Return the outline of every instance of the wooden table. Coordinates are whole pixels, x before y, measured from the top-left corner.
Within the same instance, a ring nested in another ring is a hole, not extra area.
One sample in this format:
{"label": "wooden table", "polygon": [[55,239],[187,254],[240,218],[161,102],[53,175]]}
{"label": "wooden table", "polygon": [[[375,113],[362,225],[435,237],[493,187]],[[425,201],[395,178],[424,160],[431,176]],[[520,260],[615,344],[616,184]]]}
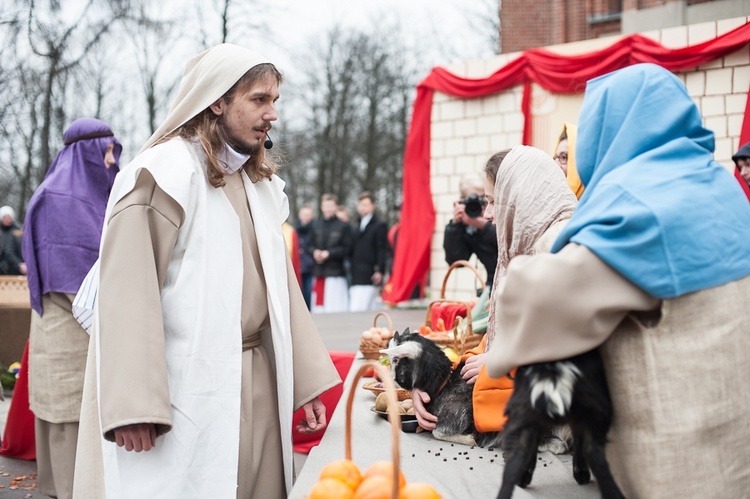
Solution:
{"label": "wooden table", "polygon": [[[479,499],[496,497],[502,480],[503,462],[501,450],[476,448],[436,440],[428,433],[409,433],[399,432],[401,468],[408,482],[425,482],[431,484],[445,498],[464,498]],[[375,461],[391,461],[391,430],[388,422],[370,410],[376,397],[369,391],[360,387],[371,379],[363,378],[357,384],[352,414],[352,456],[354,461],[363,472]],[[539,455],[536,471],[531,485],[527,489],[516,488],[513,498],[570,499],[592,499],[600,497],[595,482],[581,487],[573,480],[571,455],[556,456],[546,452]],[[356,358],[345,382],[344,393],[320,444],[310,451],[289,498],[305,498],[316,482],[322,468],[330,462],[345,458],[344,435],[346,401],[354,375],[363,361]]]}

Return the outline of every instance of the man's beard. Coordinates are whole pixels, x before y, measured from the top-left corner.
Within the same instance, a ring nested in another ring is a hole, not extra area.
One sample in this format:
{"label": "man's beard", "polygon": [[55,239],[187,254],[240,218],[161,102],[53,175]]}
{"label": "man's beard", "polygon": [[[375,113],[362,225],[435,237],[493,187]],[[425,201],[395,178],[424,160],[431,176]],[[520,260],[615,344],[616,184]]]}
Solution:
{"label": "man's beard", "polygon": [[228,136],[227,139],[230,146],[238,153],[253,157],[259,154],[262,143],[258,143],[254,145],[250,145],[246,144],[232,136]]}

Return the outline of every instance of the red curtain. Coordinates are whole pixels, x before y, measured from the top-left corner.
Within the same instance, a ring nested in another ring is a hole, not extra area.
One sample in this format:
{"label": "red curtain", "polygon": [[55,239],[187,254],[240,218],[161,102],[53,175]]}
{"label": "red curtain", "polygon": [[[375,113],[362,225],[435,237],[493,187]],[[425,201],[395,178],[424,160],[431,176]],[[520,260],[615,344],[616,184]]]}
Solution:
{"label": "red curtain", "polygon": [[670,49],[649,38],[637,34],[626,37],[601,50],[574,56],[558,55],[543,49],[528,50],[486,78],[472,79],[457,76],[438,66],[419,84],[404,155],[402,221],[399,244],[394,257],[391,286],[382,298],[391,304],[408,299],[415,284],[429,270],[430,252],[430,241],[434,230],[435,214],[430,187],[430,132],[432,100],[435,91],[462,98],[475,98],[494,94],[518,85],[524,84],[522,108],[525,120],[522,140],[524,144],[531,144],[530,94],[532,81],[553,93],[580,93],[584,91],[586,82],[590,79],[636,63],[647,62],[658,64],[671,71],[681,71],[729,55],[750,42],[750,22],[729,32],[702,43],[678,49]]}
{"label": "red curtain", "polygon": [[[739,144],[740,148],[744,144],[750,141],[750,89],[748,93],[742,128],[741,130]],[[739,168],[735,167],[735,171],[734,174],[749,201],[750,199],[750,187],[741,175]]]}
{"label": "red curtain", "polygon": [[29,342],[27,341],[22,357],[19,375],[14,388],[6,423],[0,451],[0,455],[25,460],[35,460],[36,455],[35,446],[34,416],[29,407],[28,376],[28,356]]}

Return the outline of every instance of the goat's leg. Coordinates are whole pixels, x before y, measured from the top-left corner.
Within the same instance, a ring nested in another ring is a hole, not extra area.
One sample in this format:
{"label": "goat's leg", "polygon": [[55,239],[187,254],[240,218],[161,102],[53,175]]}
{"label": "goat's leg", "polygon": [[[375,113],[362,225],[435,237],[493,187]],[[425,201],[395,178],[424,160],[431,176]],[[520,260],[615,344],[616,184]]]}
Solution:
{"label": "goat's leg", "polygon": [[518,430],[518,438],[510,439],[515,442],[515,446],[510,450],[510,454],[504,468],[502,486],[496,499],[510,499],[516,484],[524,489],[531,481],[536,463],[537,446],[538,446],[540,432],[534,428],[526,427]]}
{"label": "goat's leg", "polygon": [[603,499],[625,499],[625,497],[617,485],[611,473],[606,457],[604,449],[604,444],[606,440],[606,435],[596,435],[595,437],[590,429],[585,428],[581,430],[582,438],[583,455],[588,462],[598,484]]}
{"label": "goat's leg", "polygon": [[581,430],[576,427],[573,430],[573,438],[574,442],[573,447],[573,472],[574,478],[578,484],[583,485],[590,482],[590,475],[591,475],[588,464],[584,455],[584,450],[583,436]]}

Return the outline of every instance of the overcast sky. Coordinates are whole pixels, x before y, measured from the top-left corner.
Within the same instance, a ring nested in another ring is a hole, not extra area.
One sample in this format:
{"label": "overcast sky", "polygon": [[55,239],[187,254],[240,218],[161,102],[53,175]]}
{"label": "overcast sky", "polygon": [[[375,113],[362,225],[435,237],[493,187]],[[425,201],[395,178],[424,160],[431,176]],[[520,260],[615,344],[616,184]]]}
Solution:
{"label": "overcast sky", "polygon": [[486,31],[482,33],[477,17],[497,5],[498,0],[277,0],[272,7],[277,14],[267,19],[278,47],[271,47],[269,57],[280,58],[279,65],[294,64],[293,56],[294,52],[333,26],[354,27],[369,30],[374,27],[400,25],[409,44],[413,44],[424,59],[425,66],[441,65],[460,60],[481,58],[492,54]]}

